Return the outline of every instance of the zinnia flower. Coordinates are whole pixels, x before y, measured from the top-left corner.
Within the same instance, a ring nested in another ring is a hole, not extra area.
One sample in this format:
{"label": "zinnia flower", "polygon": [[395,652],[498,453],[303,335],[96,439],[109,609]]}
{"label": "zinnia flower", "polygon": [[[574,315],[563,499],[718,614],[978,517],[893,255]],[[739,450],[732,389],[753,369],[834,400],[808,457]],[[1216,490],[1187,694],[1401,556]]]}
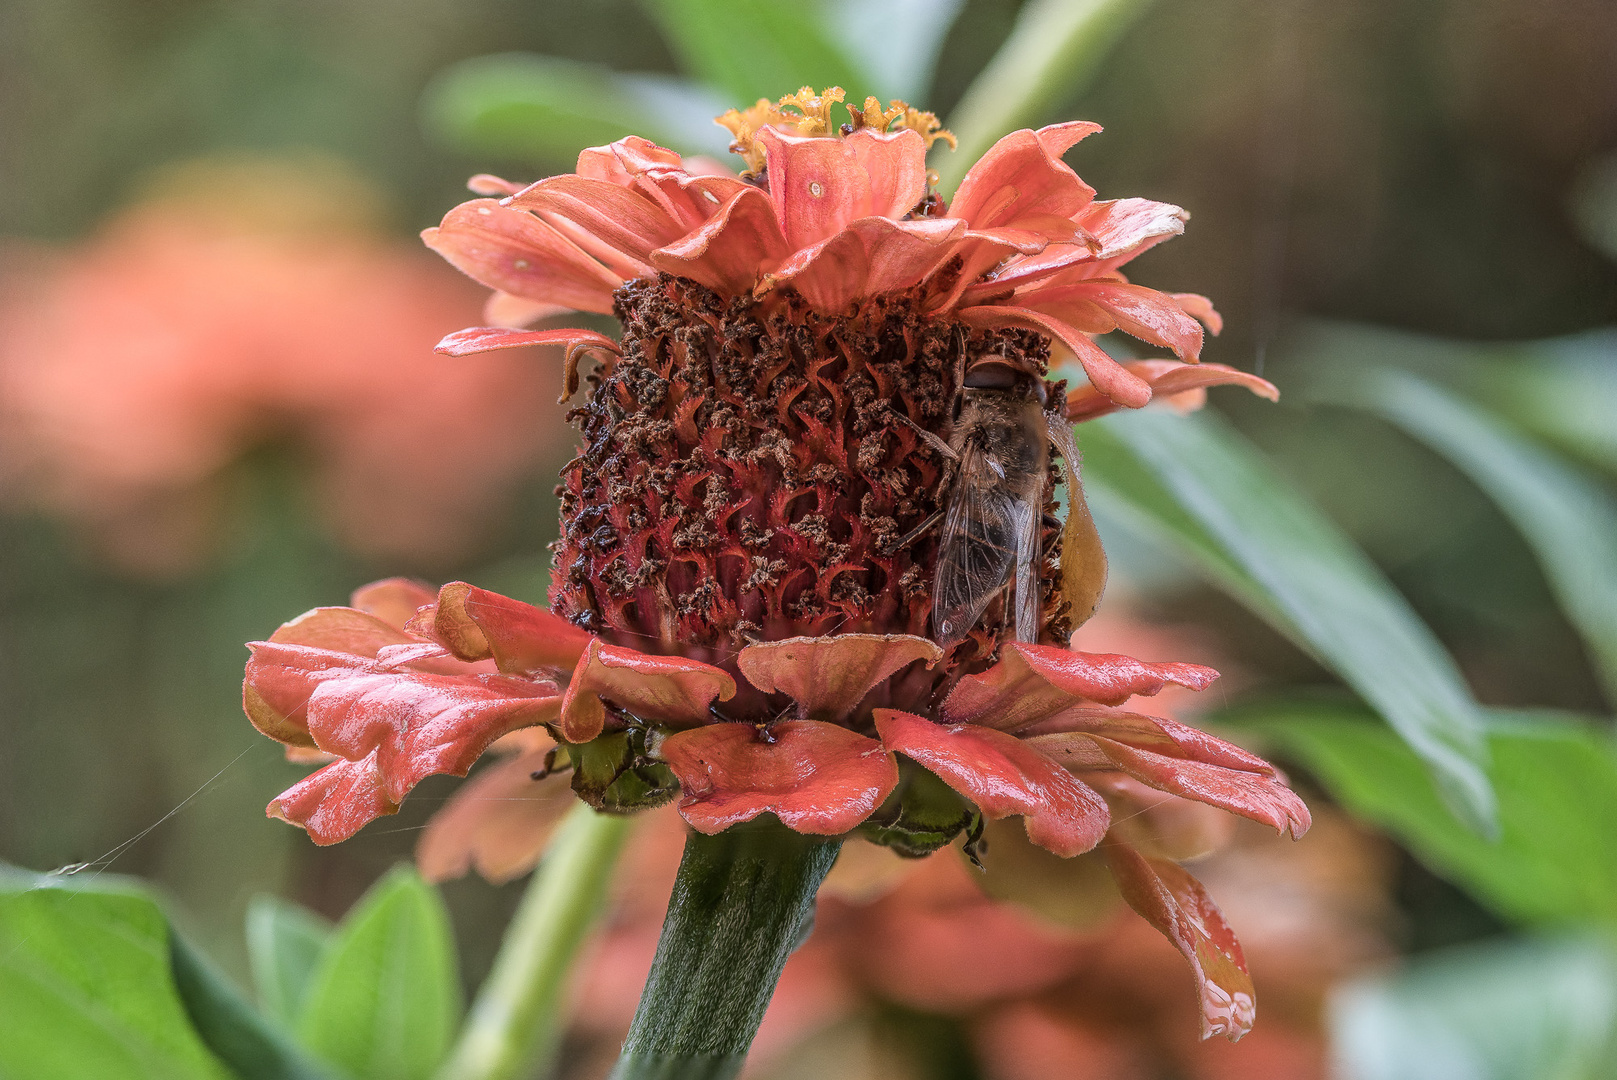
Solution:
{"label": "zinnia flower", "polygon": [[[1184,226],[1180,209],[1140,199],[1100,203],[1059,157],[1095,126],[1075,123],[1007,135],[970,171],[950,207],[928,188],[923,156],[937,122],[897,102],[884,111],[872,100],[834,131],[829,110],[842,92],[805,93],[723,118],[752,169],[744,178],[687,171],[677,154],[636,138],[581,153],[578,171],[522,188],[481,177],[474,186],[508,195],[458,206],[426,242],[500,295],[496,309],[613,311],[624,327],[621,342],[587,330],[470,329],[444,340],[448,353],[566,341],[570,393],[584,348],[606,358],[577,417],[586,445],[565,470],[549,612],[460,582],[431,593],[398,581],[364,590],[353,608],[316,609],[253,646],[244,700],[255,725],[293,748],[337,759],[276,799],[269,810],[330,844],[390,811],[429,773],[463,774],[500,737],[545,724],[564,752],[575,792],[600,809],[627,810],[677,799],[684,820],[707,835],[767,814],[805,835],[860,834],[908,854],[926,854],[989,820],[1019,814],[1032,841],[1066,857],[1102,846],[1126,898],[1176,944],[1197,971],[1208,1032],[1238,1037],[1252,1023],[1251,989],[1236,940],[1200,886],[1174,862],[1133,846],[1112,823],[1134,813],[1145,787],[1170,792],[1300,835],[1309,814],[1267,762],[1191,727],[1124,707],[1171,684],[1201,690],[1218,674],[1208,667],[1067,650],[1067,637],[1097,601],[1105,565],[1083,504],[1065,420],[1228,381],[1274,396],[1270,384],[1234,370],[1174,361],[1119,365],[1087,336],[1119,327],[1195,361],[1210,303],[1127,284],[1116,267]],[[934,615],[935,591],[960,586],[940,565],[983,562],[983,529],[950,516],[963,476],[971,475],[1021,528],[1015,575],[1008,564],[956,633]],[[1017,421],[996,428],[1002,459],[953,430],[960,400],[1015,400]],[[1057,472],[1035,402],[1050,402],[1049,435],[1066,461],[1073,510],[1065,527],[1052,516]],[[1091,384],[1072,393],[1046,380],[1052,338],[1078,357]],[[994,489],[1014,457],[1030,490],[1019,500]]]}

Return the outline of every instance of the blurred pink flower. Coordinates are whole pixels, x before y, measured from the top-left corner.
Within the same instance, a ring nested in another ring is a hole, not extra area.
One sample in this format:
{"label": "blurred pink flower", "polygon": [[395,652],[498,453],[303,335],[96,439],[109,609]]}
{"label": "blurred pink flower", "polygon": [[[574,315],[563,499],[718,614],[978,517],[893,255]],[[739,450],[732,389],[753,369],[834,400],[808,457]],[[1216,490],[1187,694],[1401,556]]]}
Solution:
{"label": "blurred pink flower", "polygon": [[211,184],[135,206],[78,246],[54,252],[13,250],[0,289],[0,490],[10,505],[29,505],[78,522],[127,568],[151,572],[181,571],[206,554],[225,510],[225,470],[244,453],[270,440],[290,441],[309,465],[317,510],[343,543],[360,553],[433,560],[464,552],[515,481],[570,442],[561,410],[532,376],[530,352],[448,361],[431,350],[443,334],[480,318],[482,291],[413,246],[371,236],[357,200],[312,215],[314,176],[268,167],[213,175]]}

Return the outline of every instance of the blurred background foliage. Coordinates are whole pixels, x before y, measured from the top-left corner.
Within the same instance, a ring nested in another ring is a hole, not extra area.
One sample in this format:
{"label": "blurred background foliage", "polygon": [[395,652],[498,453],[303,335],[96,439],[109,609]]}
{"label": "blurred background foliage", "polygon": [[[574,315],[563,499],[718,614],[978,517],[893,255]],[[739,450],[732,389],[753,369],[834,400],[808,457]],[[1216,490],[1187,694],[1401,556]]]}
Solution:
{"label": "blurred background foliage", "polygon": [[[9,0],[0,13],[0,626],[0,859],[42,871],[83,862],[149,878],[177,900],[180,922],[238,977],[247,969],[239,926],[253,894],[280,893],[335,919],[401,857],[453,784],[424,783],[398,816],[324,851],[261,813],[267,798],[300,774],[239,715],[240,643],[378,576],[464,579],[529,600],[543,598],[554,519],[550,479],[568,454],[547,355],[466,370],[478,389],[449,402],[424,368],[437,335],[476,320],[477,293],[413,250],[413,234],[463,197],[465,176],[485,170],[524,180],[569,168],[578,148],[635,131],[689,152],[724,153],[715,112],[807,83],[909,98],[982,142],[993,117],[1031,124],[1081,116],[1107,125],[1071,162],[1104,195],[1148,195],[1192,210],[1188,233],[1141,262],[1140,281],[1212,295],[1229,327],[1205,358],[1259,371],[1283,387],[1279,407],[1227,393],[1178,440],[1208,439],[1297,491],[1361,549],[1448,651],[1485,714],[1500,843],[1465,829],[1414,754],[1342,691],[1350,686],[1379,709],[1374,655],[1346,667],[1291,614],[1242,603],[1231,576],[1269,573],[1287,540],[1276,534],[1222,571],[1127,478],[1161,424],[1107,424],[1092,436],[1098,512],[1119,572],[1113,594],[1140,619],[1195,629],[1240,673],[1221,720],[1279,752],[1318,804],[1340,803],[1388,852],[1389,941],[1415,961],[1337,996],[1338,1057],[1360,1077],[1596,1075],[1611,1023],[1612,975],[1587,937],[1522,938],[1526,930],[1609,935],[1617,877],[1617,782],[1609,727],[1617,678],[1617,11],[1603,0],[1169,0],[1091,5],[1050,0],[895,0],[785,4],[764,0],[322,0]],[[445,887],[468,988],[485,973],[520,888],[461,881]],[[146,403],[119,352],[138,333],[188,358],[168,400]],[[112,401],[89,421],[74,416],[72,386],[39,379],[61,352]],[[175,340],[151,313],[172,299],[237,317]],[[144,473],[122,466],[194,427],[209,454]],[[231,244],[190,255],[152,241],[191,230]],[[1037,55],[1058,77],[1018,84],[1012,59]],[[408,328],[396,353],[366,351],[381,322]],[[189,389],[233,368],[286,375]],[[477,500],[460,505],[465,475],[490,460]],[[1060,26],[1099,13],[1067,53]],[[364,395],[367,371],[397,384],[393,397]],[[436,403],[394,432],[377,417]],[[528,374],[544,393],[512,396],[509,381]],[[301,276],[316,251],[344,267]],[[343,319],[341,299],[387,296]],[[974,1075],[956,1059],[917,1075]],[[1292,566],[1292,587],[1319,586],[1311,568]],[[355,490],[396,494],[367,508]]]}

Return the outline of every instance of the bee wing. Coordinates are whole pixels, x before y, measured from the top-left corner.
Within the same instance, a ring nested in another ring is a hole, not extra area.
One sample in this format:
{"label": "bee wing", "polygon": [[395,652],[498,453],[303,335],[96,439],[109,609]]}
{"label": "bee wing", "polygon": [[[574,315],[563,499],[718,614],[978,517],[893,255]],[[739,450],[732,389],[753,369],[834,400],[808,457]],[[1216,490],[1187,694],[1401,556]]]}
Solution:
{"label": "bee wing", "polygon": [[1063,596],[1071,604],[1073,625],[1075,629],[1089,619],[1097,607],[1107,579],[1107,560],[1083,492],[1081,477],[1081,462],[1072,425],[1065,417],[1053,411],[1046,415],[1051,441],[1067,464],[1068,486],[1068,511],[1063,533],[1061,560],[1061,584]]}
{"label": "bee wing", "polygon": [[1041,553],[1040,539],[1042,516],[1033,502],[1023,499],[1014,499],[1011,506],[1016,541],[1014,589],[1012,598],[1017,641],[1033,644],[1038,643],[1041,620],[1042,597],[1037,575],[1037,558]]}
{"label": "bee wing", "polygon": [[996,592],[1006,584],[1019,543],[1015,528],[1015,502],[1003,489],[996,463],[979,447],[969,442],[963,451],[941,531],[933,588],[933,624],[935,641],[946,649],[966,636]]}

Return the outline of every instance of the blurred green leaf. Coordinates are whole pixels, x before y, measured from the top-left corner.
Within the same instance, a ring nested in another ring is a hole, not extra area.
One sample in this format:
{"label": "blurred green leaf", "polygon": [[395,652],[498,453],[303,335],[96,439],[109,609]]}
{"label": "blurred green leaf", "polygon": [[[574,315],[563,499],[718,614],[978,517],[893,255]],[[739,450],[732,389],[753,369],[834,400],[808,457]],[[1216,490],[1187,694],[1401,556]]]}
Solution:
{"label": "blurred green leaf", "polygon": [[669,80],[618,75],[605,67],[552,57],[514,53],[476,58],[451,66],[437,76],[424,93],[422,106],[426,128],[435,138],[466,153],[527,161],[554,167],[571,167],[581,149],[635,134],[683,151],[723,153],[729,136],[711,121],[724,107],[699,89]]}
{"label": "blurred green leaf", "polygon": [[1494,499],[1533,547],[1550,586],[1567,615],[1582,634],[1606,688],[1608,700],[1617,705],[1617,500],[1593,477],[1526,440],[1480,409],[1422,380],[1401,372],[1387,370],[1356,379],[1342,398],[1376,411],[1453,462]]}
{"label": "blurred green leaf", "polygon": [[1617,1074],[1613,1035],[1617,1028],[1617,964],[1604,941],[1567,939],[1496,942],[1421,956],[1393,975],[1352,984],[1335,992],[1329,1011],[1336,1074],[1344,1080],[1595,1080]]}
{"label": "blurred green leaf", "polygon": [[260,895],[252,900],[247,913],[246,936],[250,964],[260,1007],[266,1015],[290,1029],[296,1025],[310,981],[331,939],[333,929],[325,920],[299,906],[269,895]]}
{"label": "blurred green leaf", "polygon": [[863,71],[874,77],[873,89],[867,91],[883,98],[904,98],[921,108],[929,107],[925,96],[932,86],[934,69],[945,37],[964,4],[964,0],[828,0],[827,17],[832,26],[865,29],[871,32],[846,32],[840,43],[855,59]]}
{"label": "blurred green leaf", "polygon": [[239,1080],[336,1080],[338,1073],[310,1059],[277,1028],[256,1012],[208,958],[189,945],[181,935],[170,934],[170,957],[176,985],[194,1027],[211,1050],[229,1065]]}
{"label": "blurred green leaf", "polygon": [[[861,71],[833,40],[815,4],[777,0],[646,0],[647,9],[658,21],[686,71],[729,96],[728,106],[747,107],[760,98],[776,99],[808,85],[817,90],[841,85],[853,100],[878,91],[879,77]],[[845,32],[882,32],[876,28],[861,26]]]}
{"label": "blurred green leaf", "polygon": [[1477,707],[1449,655],[1377,568],[1264,460],[1260,453],[1223,422],[1207,413],[1185,417],[1154,410],[1112,416],[1084,426],[1081,437],[1086,490],[1111,513],[1183,550],[1215,581],[1335,672],[1382,715],[1433,771],[1449,805],[1470,827],[1486,832],[1493,827],[1493,798],[1482,764],[1486,759]]}
{"label": "blurred green leaf", "polygon": [[1011,131],[1045,121],[1051,110],[1076,97],[1097,75],[1104,57],[1149,5],[1152,0],[1030,0],[1023,7],[1009,38],[969,87],[947,122],[960,143],[953,153],[941,148],[934,162],[941,178],[940,191],[951,193],[969,169],[996,140]]}
{"label": "blurred green leaf", "polygon": [[154,900],[137,892],[100,887],[74,889],[45,878],[11,872],[0,880],[0,1076],[31,1080],[225,1080],[230,1075],[209,1052],[192,1027],[177,994],[169,958],[169,926]]}
{"label": "blurred green leaf", "polygon": [[1461,827],[1446,814],[1429,775],[1409,748],[1365,711],[1347,704],[1296,703],[1260,706],[1219,715],[1217,723],[1263,735],[1314,773],[1327,790],[1350,811],[1386,829],[1435,872],[1456,883],[1501,916],[1520,923],[1544,925],[1617,924],[1617,762],[1617,750],[1609,731],[1563,718],[1522,714],[1491,714],[1487,722],[1491,777],[1498,800],[1499,839],[1492,843]]}
{"label": "blurred green leaf", "polygon": [[451,1044],[461,1007],[454,947],[446,909],[439,895],[409,867],[400,866],[376,884],[342,922],[311,980],[299,1024],[300,1041],[320,1056],[349,1070],[358,1080],[424,1080],[431,1075]]}

